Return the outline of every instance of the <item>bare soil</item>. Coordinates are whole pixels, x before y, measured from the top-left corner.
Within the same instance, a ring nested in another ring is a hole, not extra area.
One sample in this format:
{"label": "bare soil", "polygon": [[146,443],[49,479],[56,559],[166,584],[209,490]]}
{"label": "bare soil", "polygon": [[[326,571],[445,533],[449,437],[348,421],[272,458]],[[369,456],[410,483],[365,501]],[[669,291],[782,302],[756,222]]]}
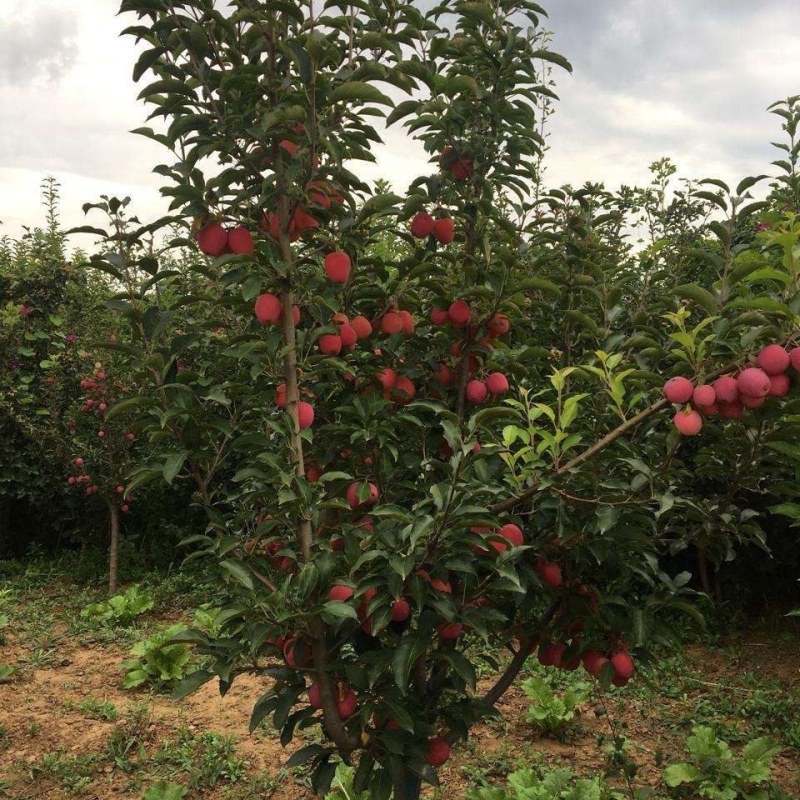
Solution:
{"label": "bare soil", "polygon": [[[12,631],[0,653],[0,662],[20,666],[16,679],[0,686],[0,797],[20,799],[86,797],[98,800],[139,800],[157,777],[147,772],[148,756],[183,729],[199,735],[207,730],[234,737],[236,753],[247,761],[247,775],[269,775],[273,780],[267,791],[246,795],[243,785],[221,784],[209,789],[190,789],[187,798],[271,798],[275,800],[309,800],[314,797],[300,773],[284,767],[292,749],[283,749],[274,733],[260,730],[249,736],[247,727],[252,706],[267,687],[266,681],[247,676],[239,678],[225,698],[219,696],[215,680],[184,701],[174,701],[167,695],[122,690],[119,662],[127,656],[127,647],[117,644],[81,643],[81,636],[67,634],[65,624],[54,626],[49,635],[55,646],[48,663],[29,668],[31,645]],[[693,646],[687,654],[686,664],[702,678],[692,678],[676,696],[655,698],[631,694],[606,698],[613,724],[632,742],[628,755],[639,767],[635,785],[658,787],[665,761],[683,757],[683,744],[700,701],[727,686],[746,697],[748,679],[763,681],[765,674],[778,683],[786,698],[797,698],[800,687],[800,642],[796,637],[777,643],[765,637],[749,636],[725,649]],[[597,703],[587,707],[565,742],[541,737],[524,719],[529,700],[517,685],[507,694],[499,707],[504,718],[480,726],[440,772],[442,787],[438,795],[430,788],[425,796],[459,800],[478,774],[500,781],[511,768],[532,761],[567,766],[582,774],[603,773],[610,768],[602,739],[611,734],[607,715],[596,715]],[[800,766],[797,749],[787,748],[773,763],[773,780],[786,791],[800,797]],[[64,760],[97,757],[81,787],[75,788],[62,775],[39,767],[54,752]],[[143,771],[120,768],[109,755],[109,744],[117,729],[117,736],[135,735],[136,747],[131,763],[142,763]],[[94,718],[76,705],[89,698],[113,703],[121,715],[115,722]],[[170,779],[186,783],[186,775]]]}

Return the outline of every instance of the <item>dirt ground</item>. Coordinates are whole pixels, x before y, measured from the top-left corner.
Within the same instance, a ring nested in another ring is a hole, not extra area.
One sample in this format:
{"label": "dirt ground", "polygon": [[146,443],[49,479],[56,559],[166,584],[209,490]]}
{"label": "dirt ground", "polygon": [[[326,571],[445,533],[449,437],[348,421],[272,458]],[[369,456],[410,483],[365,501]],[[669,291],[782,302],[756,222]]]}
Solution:
{"label": "dirt ground", "polygon": [[[41,658],[42,641],[29,645],[12,626],[0,651],[0,663],[20,665],[15,679],[0,686],[0,797],[19,799],[83,797],[105,800],[139,800],[156,779],[147,766],[155,751],[182,731],[185,738],[211,731],[233,737],[237,756],[246,761],[245,772],[259,789],[250,789],[239,780],[190,790],[186,798],[271,798],[275,800],[305,800],[314,797],[301,773],[284,767],[292,749],[283,749],[274,733],[264,730],[249,736],[247,727],[252,706],[267,686],[261,678],[240,677],[225,698],[220,697],[214,681],[179,703],[167,695],[121,689],[120,661],[127,656],[128,645],[115,642],[86,642],[86,637],[67,634],[67,625],[56,625],[49,631],[48,658]],[[697,709],[721,691],[735,700],[735,693],[759,692],[765,703],[795,702],[800,694],[800,642],[795,636],[779,641],[754,635],[726,647],[692,646],[685,655],[679,681],[661,697],[633,692],[606,698],[611,718],[632,744],[627,756],[639,766],[635,786],[658,786],[665,760],[681,758],[685,738],[693,723],[704,721]],[[605,744],[610,733],[608,717],[596,715],[597,701],[585,707],[579,723],[564,742],[542,737],[524,720],[529,701],[517,684],[499,705],[504,719],[480,726],[440,772],[442,787],[437,795],[431,788],[426,796],[457,800],[480,777],[498,781],[522,762],[569,766],[581,775],[606,772],[609,766]],[[800,766],[798,750],[788,746],[773,763],[773,779],[784,790],[800,797]],[[96,718],[76,706],[88,698],[113,704],[120,716],[114,721]],[[763,676],[768,676],[773,695],[763,693]],[[167,778],[185,784],[179,770]],[[31,657],[34,646],[39,648],[39,659]],[[108,749],[111,741],[118,741],[117,750]],[[125,759],[116,752],[128,747]],[[732,719],[734,726],[747,721]]]}

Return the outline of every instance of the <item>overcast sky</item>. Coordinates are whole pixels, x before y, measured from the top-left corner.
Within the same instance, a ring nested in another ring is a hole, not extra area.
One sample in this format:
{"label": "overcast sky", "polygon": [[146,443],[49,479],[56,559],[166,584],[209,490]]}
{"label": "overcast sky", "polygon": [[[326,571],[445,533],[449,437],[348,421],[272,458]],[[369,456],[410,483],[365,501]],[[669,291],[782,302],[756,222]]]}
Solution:
{"label": "overcast sky", "polygon": [[[650,162],[670,155],[686,177],[716,176],[731,180],[766,171],[774,155],[768,143],[779,137],[779,119],[764,112],[770,102],[800,92],[800,0],[541,0],[551,13],[547,25],[554,33],[553,48],[571,60],[574,74],[559,76],[560,103],[552,121],[547,180],[550,185],[604,180],[608,185],[646,183]],[[145,220],[164,209],[157,188],[161,179],[150,172],[163,156],[161,147],[128,131],[143,124],[147,113],[130,78],[136,54],[130,41],[117,37],[125,22],[116,16],[118,0],[0,0],[0,233],[17,235],[23,226],[42,224],[39,183],[50,173],[62,183],[62,213],[65,226],[83,223],[81,205],[103,194],[131,195],[138,215]],[[393,132],[366,177],[387,176],[401,192],[410,178],[428,168],[420,150]]]}

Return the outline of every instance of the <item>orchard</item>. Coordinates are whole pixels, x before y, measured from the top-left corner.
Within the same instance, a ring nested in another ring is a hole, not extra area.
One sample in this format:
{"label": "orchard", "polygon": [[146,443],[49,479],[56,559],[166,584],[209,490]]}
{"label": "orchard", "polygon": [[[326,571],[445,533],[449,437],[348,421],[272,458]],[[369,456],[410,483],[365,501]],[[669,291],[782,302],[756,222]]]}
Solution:
{"label": "orchard", "polygon": [[[120,11],[141,54],[132,71],[150,116],[136,132],[163,147],[165,162],[157,166],[169,215],[144,224],[115,197],[85,206],[88,232],[100,240],[82,268],[104,282],[104,330],[65,369],[72,405],[54,414],[62,483],[104,509],[110,540],[109,593],[117,591],[121,528],[152,496],[196,512],[173,556],[204,575],[204,600],[216,609],[215,624],[171,632],[168,646],[191,646],[196,666],[170,683],[175,698],[188,703],[211,686],[227,698],[243,682],[259,689],[248,719],[251,734],[271,727],[319,796],[336,789],[341,764],[350,769],[354,796],[380,800],[425,798],[477,730],[496,722],[509,695],[532,669],[556,686],[580,679],[602,704],[644,692],[686,630],[731,600],[754,551],[768,562],[771,526],[791,544],[783,566],[796,581],[798,383],[800,368],[800,193],[797,97],[773,106],[788,139],[777,178],[703,179],[665,204],[670,163],[656,162],[652,187],[613,193],[595,185],[549,189],[543,185],[544,124],[558,98],[551,88],[572,66],[550,47],[545,9],[527,0],[451,3],[269,3],[256,0],[123,0]],[[363,177],[386,130],[402,134],[427,154],[430,168],[401,189]],[[622,795],[636,798],[631,770],[612,723]],[[633,247],[626,231],[648,218],[650,238]]]}

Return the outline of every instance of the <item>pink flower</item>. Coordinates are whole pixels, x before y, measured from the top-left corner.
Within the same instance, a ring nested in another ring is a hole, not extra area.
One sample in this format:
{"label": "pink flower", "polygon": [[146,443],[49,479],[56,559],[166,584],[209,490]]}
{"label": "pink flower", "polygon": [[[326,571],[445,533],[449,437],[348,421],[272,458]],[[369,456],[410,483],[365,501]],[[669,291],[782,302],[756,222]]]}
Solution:
{"label": "pink flower", "polygon": [[74,342],[76,338],[77,338],[75,334],[67,334],[65,338],[66,342],[70,343]]}
{"label": "pink flower", "polygon": [[19,364],[16,362],[12,362],[10,365],[10,369],[12,370],[16,370],[19,368]]}
{"label": "pink flower", "polygon": [[26,316],[32,313],[32,308],[26,305],[22,305],[19,309],[19,314],[23,316]]}
{"label": "pink flower", "polygon": [[763,231],[768,230],[771,228],[770,224],[766,222],[763,222],[758,224],[756,230],[760,232]]}

